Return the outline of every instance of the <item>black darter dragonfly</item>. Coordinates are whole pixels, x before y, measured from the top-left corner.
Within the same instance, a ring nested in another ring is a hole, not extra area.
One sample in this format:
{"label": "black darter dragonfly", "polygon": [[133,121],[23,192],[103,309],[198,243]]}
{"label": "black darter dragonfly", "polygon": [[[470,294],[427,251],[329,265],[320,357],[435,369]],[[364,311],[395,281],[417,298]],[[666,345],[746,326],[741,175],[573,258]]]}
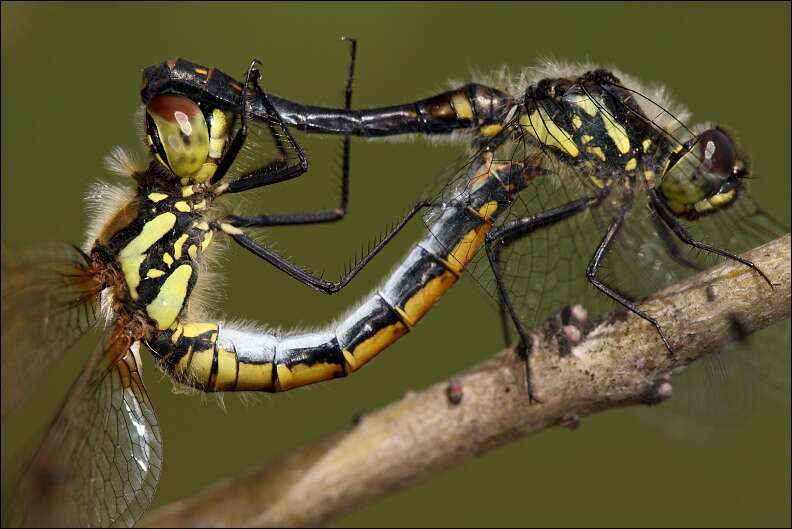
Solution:
{"label": "black darter dragonfly", "polygon": [[[351,84],[355,42],[344,109],[304,106],[263,92],[255,60],[240,83],[221,72],[179,59],[145,68],[142,92],[146,138],[151,154],[148,166],[139,167],[120,149],[111,158],[110,167],[134,181],[126,188],[98,187],[99,216],[84,248],[54,244],[23,255],[3,254],[3,405],[18,401],[27,383],[90,328],[100,324],[106,331],[20,481],[20,509],[28,523],[77,523],[102,526],[132,526],[150,504],[162,467],[162,443],[158,423],[140,376],[140,344],[149,347],[158,365],[178,384],[209,392],[286,390],[351,374],[411,329],[467,269],[499,300],[505,314],[515,325],[526,360],[531,346],[527,329],[546,314],[572,302],[599,302],[579,287],[585,283],[654,324],[670,350],[674,345],[658,323],[635,304],[645,294],[703,266],[686,248],[739,261],[763,274],[734,253],[770,238],[775,230],[742,191],[749,171],[727,131],[713,126],[696,133],[686,128],[657,91],[646,91],[619,74],[602,70],[553,67],[501,89],[475,83],[414,103],[367,110],[351,110]],[[472,148],[441,189],[415,205],[404,218],[337,282],[326,281],[285,259],[249,235],[256,227],[330,222],[344,217],[349,189],[349,137],[403,134],[455,134],[469,142]],[[224,235],[297,280],[328,294],[340,290],[421,210],[429,230],[382,285],[346,316],[319,333],[280,333],[213,320],[200,302],[214,236]],[[288,126],[309,132],[345,135],[340,207],[329,211],[276,215],[222,215],[214,203],[222,197],[295,178],[308,171],[308,161]],[[602,278],[605,257],[615,257],[627,273],[625,286]],[[716,218],[705,244],[681,223],[701,226]],[[246,167],[245,153],[270,152],[271,162]]]}

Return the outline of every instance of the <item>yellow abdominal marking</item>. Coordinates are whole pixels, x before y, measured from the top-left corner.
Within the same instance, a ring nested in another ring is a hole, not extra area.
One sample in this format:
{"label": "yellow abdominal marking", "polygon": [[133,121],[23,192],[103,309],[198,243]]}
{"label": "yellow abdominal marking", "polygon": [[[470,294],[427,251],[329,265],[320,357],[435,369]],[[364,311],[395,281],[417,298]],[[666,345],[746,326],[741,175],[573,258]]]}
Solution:
{"label": "yellow abdominal marking", "polygon": [[157,295],[153,301],[147,305],[146,310],[147,314],[157,323],[157,327],[160,331],[171,326],[179,314],[183,306],[185,300],[190,279],[192,275],[192,267],[188,264],[183,264],[176,268],[171,274],[163,283]]}
{"label": "yellow abdominal marking", "polygon": [[188,212],[192,210],[186,201],[179,201],[174,204],[175,209],[176,209],[181,212]]}
{"label": "yellow abdominal marking", "polygon": [[238,367],[238,379],[236,389],[240,391],[249,390],[264,390],[272,388],[273,367],[272,363],[252,364],[239,362]]}
{"label": "yellow abdominal marking", "polygon": [[169,253],[165,252],[163,255],[163,261],[169,268],[174,263],[174,259],[173,258]]}
{"label": "yellow abdominal marking", "polygon": [[635,158],[631,158],[625,165],[625,170],[630,171],[634,170],[637,166],[637,162]]}
{"label": "yellow abdominal marking", "polygon": [[458,276],[450,271],[445,271],[440,275],[429,281],[408,300],[405,302],[402,317],[406,318],[407,324],[411,327],[415,326],[418,322],[457,280]]}
{"label": "yellow abdominal marking", "polygon": [[458,116],[463,119],[473,119],[473,113],[472,108],[468,99],[465,95],[458,93],[452,96],[452,104]]}
{"label": "yellow abdominal marking", "polygon": [[642,143],[643,151],[646,153],[651,145],[651,140],[649,139],[645,139]]}
{"label": "yellow abdominal marking", "polygon": [[187,251],[188,254],[192,260],[197,260],[197,247],[194,245],[190,245]]}
{"label": "yellow abdominal marking", "polygon": [[146,278],[156,278],[165,275],[165,272],[161,270],[154,268],[150,268],[146,274]]}
{"label": "yellow abdominal marking", "polygon": [[237,361],[235,353],[227,351],[220,347],[217,351],[217,362],[218,366],[215,380],[212,389],[216,391],[224,391],[234,389],[237,381]]}
{"label": "yellow abdominal marking", "polygon": [[132,299],[138,299],[137,288],[140,282],[140,266],[145,258],[147,250],[163,237],[166,233],[172,229],[176,221],[176,215],[170,212],[166,212],[159,215],[145,224],[142,229],[140,234],[131,241],[119,252],[118,257]]}
{"label": "yellow abdominal marking", "polygon": [[276,366],[278,378],[276,385],[276,391],[283,391],[315,382],[334,378],[343,375],[344,369],[342,365],[331,363],[318,362],[311,365],[303,364],[292,365],[291,369],[282,364]]}
{"label": "yellow abdominal marking", "polygon": [[207,231],[207,232],[202,240],[201,244],[201,248],[203,252],[207,249],[211,242],[213,237],[213,232],[211,231]]}
{"label": "yellow abdominal marking", "polygon": [[350,372],[358,369],[391,344],[409,331],[405,323],[397,322],[383,328],[372,336],[362,342],[352,351],[343,350],[343,354],[345,358]]}
{"label": "yellow abdominal marking", "polygon": [[575,157],[579,156],[579,150],[568,133],[556,125],[542,106],[528,116],[522,115],[519,119],[523,131],[533,136],[542,144],[559,148],[565,152],[570,156]]}

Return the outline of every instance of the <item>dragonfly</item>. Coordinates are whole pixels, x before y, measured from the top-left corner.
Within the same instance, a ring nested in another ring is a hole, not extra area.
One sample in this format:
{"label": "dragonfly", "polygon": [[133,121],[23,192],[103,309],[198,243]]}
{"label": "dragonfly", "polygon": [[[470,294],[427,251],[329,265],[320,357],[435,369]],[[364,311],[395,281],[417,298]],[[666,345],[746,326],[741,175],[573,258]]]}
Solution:
{"label": "dragonfly", "polygon": [[[109,168],[131,180],[126,187],[99,186],[93,194],[100,213],[85,248],[55,243],[19,255],[3,252],[3,405],[20,402],[29,383],[91,328],[100,326],[104,334],[21,478],[18,508],[27,524],[70,522],[90,526],[132,526],[152,501],[162,466],[162,437],[141,377],[141,344],[150,350],[157,365],[177,384],[206,392],[258,391],[279,392],[352,374],[412,329],[467,270],[492,294],[519,335],[519,351],[526,360],[526,383],[531,397],[529,362],[531,339],[527,330],[545,310],[578,301],[579,291],[571,278],[577,272],[599,292],[655,324],[660,339],[673,348],[660,323],[641,311],[633,295],[601,279],[602,263],[609,254],[622,257],[647,289],[702,267],[683,247],[741,262],[763,279],[763,272],[737,255],[742,243],[769,238],[762,213],[743,192],[749,169],[737,152],[731,135],[719,126],[693,133],[653,94],[616,73],[592,68],[576,72],[557,69],[501,89],[475,82],[421,101],[364,110],[350,108],[356,48],[353,42],[343,109],[304,105],[268,94],[260,87],[259,61],[251,62],[243,81],[180,58],[145,68],[141,93],[149,163],[140,167],[121,149],[110,158]],[[279,255],[251,235],[257,227],[334,222],[344,217],[348,202],[350,136],[378,137],[399,134],[448,134],[462,138],[471,148],[444,183],[421,200],[340,279],[329,282]],[[199,298],[208,281],[213,238],[226,236],[296,280],[328,295],[344,288],[409,221],[421,212],[428,229],[383,283],[348,314],[324,330],[307,333],[279,333],[213,319]],[[232,195],[300,177],[309,171],[307,157],[289,129],[344,136],[340,206],[331,210],[277,215],[224,215],[216,204]],[[719,225],[736,227],[723,247],[694,238],[682,221],[697,225],[717,217]],[[245,157],[251,150],[271,152],[273,160],[248,168]],[[574,268],[593,244],[587,267]],[[605,230],[596,240],[590,238],[591,225]],[[736,242],[736,232],[750,234]]]}

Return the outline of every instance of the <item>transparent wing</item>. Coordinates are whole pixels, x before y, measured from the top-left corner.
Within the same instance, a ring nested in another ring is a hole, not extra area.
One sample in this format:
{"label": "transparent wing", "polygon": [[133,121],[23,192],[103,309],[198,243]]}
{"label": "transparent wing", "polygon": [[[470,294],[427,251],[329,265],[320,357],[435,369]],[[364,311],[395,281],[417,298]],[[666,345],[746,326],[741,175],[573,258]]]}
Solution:
{"label": "transparent wing", "polygon": [[[564,138],[527,132],[516,125],[520,118],[516,115],[510,124],[513,134],[495,153],[496,160],[540,165],[546,174],[530,182],[514,199],[508,214],[499,218],[496,227],[596,193],[596,180],[612,182],[610,195],[600,205],[567,220],[542,229],[502,249],[501,262],[505,285],[516,311],[527,329],[536,329],[542,321],[569,305],[582,304],[593,319],[620,306],[591,286],[586,277],[586,269],[607,228],[613,221],[627,196],[620,166],[604,160],[597,166],[564,162],[548,146],[563,144]],[[597,277],[629,300],[640,301],[652,293],[720,262],[724,258],[686,246],[655,216],[644,189],[636,189],[634,203]],[[566,96],[583,100],[625,127],[626,137],[639,141],[655,130],[669,141],[667,149],[673,149],[696,135],[669,111],[633,90],[615,85],[600,85],[597,94],[581,86],[570,88]],[[738,354],[728,351],[701,364],[702,375],[697,378],[694,367],[688,377],[695,387],[690,401],[716,403],[705,395],[717,395],[717,387],[756,389],[773,370],[781,392],[789,393],[789,369],[783,369],[784,355],[743,354],[749,349],[763,349],[760,340],[749,340],[732,347]],[[744,252],[787,231],[760,210],[747,194],[743,194],[731,207],[688,223],[686,228],[699,240],[736,253]],[[435,197],[436,202],[447,205],[463,198],[470,182],[478,176],[472,169],[476,163],[466,163]],[[485,252],[479,252],[466,270],[498,304],[498,290]],[[747,391],[735,389],[729,399],[720,398],[720,408],[740,408],[726,401],[742,402]],[[435,208],[426,215],[425,222],[431,231],[440,208]],[[553,109],[548,107],[541,118],[550,121]],[[675,384],[675,395],[685,392],[684,384]],[[729,292],[712,292],[713,301]],[[769,288],[758,277],[757,288]],[[479,151],[469,158],[474,161],[484,151]],[[554,129],[545,122],[544,130]]]}
{"label": "transparent wing", "polygon": [[131,343],[120,328],[114,336],[95,352],[88,367],[71,389],[62,408],[21,477],[18,489],[18,500],[14,502],[16,521],[33,526],[132,527],[150,504],[159,479],[162,457],[161,435],[155,415],[141,379],[138,351],[139,343]]}
{"label": "transparent wing", "polygon": [[103,286],[101,271],[91,264],[90,259],[75,247],[65,243],[48,243],[17,253],[3,247],[2,255],[2,414],[20,403],[33,386],[33,380],[95,324],[99,314],[99,294]]}

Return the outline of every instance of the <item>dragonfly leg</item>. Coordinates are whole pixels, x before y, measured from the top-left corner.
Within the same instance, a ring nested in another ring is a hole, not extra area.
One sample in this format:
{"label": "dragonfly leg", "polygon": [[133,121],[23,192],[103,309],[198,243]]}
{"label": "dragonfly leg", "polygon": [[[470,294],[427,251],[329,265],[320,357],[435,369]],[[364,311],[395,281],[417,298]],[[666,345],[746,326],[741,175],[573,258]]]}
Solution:
{"label": "dragonfly leg", "polygon": [[611,247],[623,224],[627,214],[633,206],[633,199],[626,200],[613,220],[591,259],[586,270],[586,277],[591,284],[609,297],[629,310],[652,324],[656,329],[670,354],[673,350],[656,320],[643,311],[633,302],[598,278],[597,275],[603,261]]}
{"label": "dragonfly leg", "polygon": [[[273,125],[270,125],[270,131],[278,147],[280,159],[262,168],[256,169],[229,183],[222,193],[236,193],[281,182],[300,176],[308,170],[308,162],[303,150],[286,125],[281,115],[273,105],[268,94],[262,90],[258,82],[258,71],[254,79],[257,94],[268,114],[275,117],[277,126],[297,155],[299,161],[291,166],[287,164],[288,154],[281,139]],[[343,157],[341,196],[341,203],[339,207],[329,211],[272,216],[265,215],[246,218],[242,217],[237,219],[240,225],[259,226],[310,224],[337,221],[345,216],[349,192],[350,136],[345,134],[343,141]],[[345,111],[349,112],[351,108],[352,87],[356,62],[357,44],[356,40],[351,38],[343,38],[350,42],[350,62],[345,92]]]}
{"label": "dragonfly leg", "polygon": [[752,262],[728,251],[694,239],[669,209],[668,207],[658,194],[657,189],[653,188],[648,190],[651,203],[660,218],[666,226],[668,226],[678,239],[690,246],[728,258],[741,263],[755,271],[773,288],[773,284],[765,274]]}
{"label": "dragonfly leg", "polygon": [[670,233],[668,228],[657,215],[652,215],[652,219],[655,227],[655,230],[662,242],[668,255],[678,264],[683,267],[696,271],[703,271],[703,267],[687,258],[680,250]]}
{"label": "dragonfly leg", "polygon": [[431,201],[421,201],[414,205],[408,213],[383,237],[338,281],[330,282],[303,269],[249,237],[236,227],[224,225],[220,223],[214,228],[224,230],[239,244],[246,249],[302,283],[327,294],[334,294],[346,286],[396,235],[416,214],[424,208],[434,205]]}
{"label": "dragonfly leg", "polygon": [[494,274],[500,298],[502,314],[509,316],[514,324],[520,339],[517,348],[517,353],[525,360],[526,380],[526,388],[531,401],[537,400],[532,394],[529,359],[532,348],[532,340],[521,319],[514,305],[503,274],[500,256],[502,250],[506,247],[538,230],[564,220],[592,206],[600,201],[602,197],[591,197],[577,200],[537,214],[510,222],[490,232],[487,236],[485,247],[488,259]]}
{"label": "dragonfly leg", "polygon": [[[349,191],[350,143],[350,135],[345,135],[343,141],[341,191],[340,203],[338,207],[328,211],[311,212],[277,215],[229,216],[223,222],[239,227],[257,227],[314,224],[330,222],[341,220],[345,215],[347,210]],[[343,37],[351,43],[350,63],[345,93],[345,110],[351,110],[352,87],[354,76],[354,70],[356,58],[356,39]],[[283,149],[283,145],[273,128],[269,127],[280,149]],[[285,148],[282,153],[285,160]]]}

